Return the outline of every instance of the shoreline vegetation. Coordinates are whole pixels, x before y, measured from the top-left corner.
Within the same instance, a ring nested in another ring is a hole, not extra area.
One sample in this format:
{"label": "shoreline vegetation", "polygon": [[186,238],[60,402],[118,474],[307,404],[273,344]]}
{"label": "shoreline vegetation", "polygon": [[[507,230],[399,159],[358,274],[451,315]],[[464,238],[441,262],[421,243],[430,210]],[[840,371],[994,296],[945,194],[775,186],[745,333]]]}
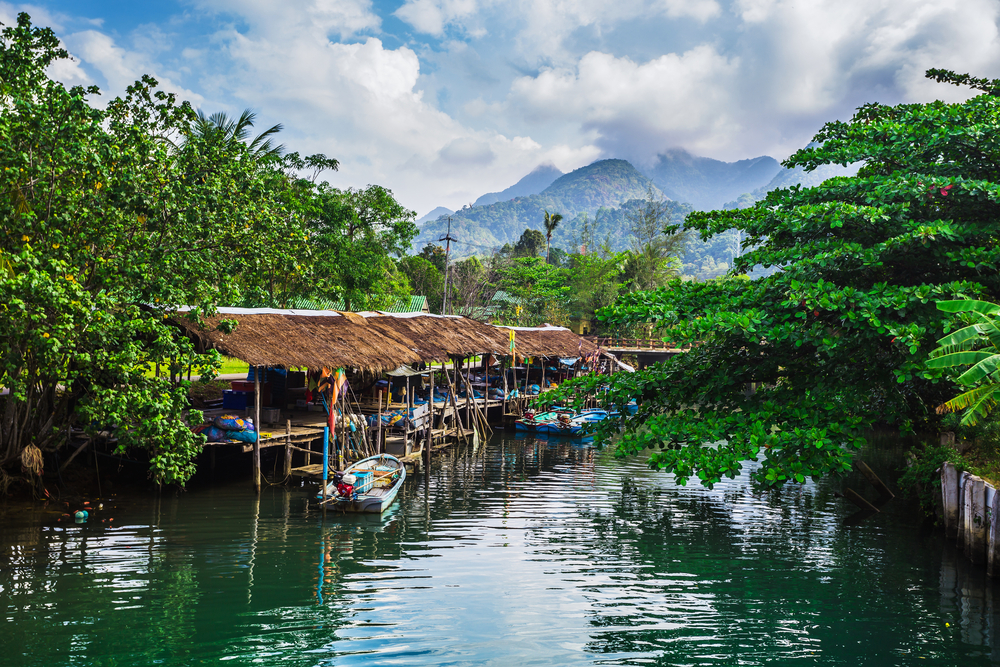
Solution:
{"label": "shoreline vegetation", "polygon": [[[34,480],[68,453],[71,432],[114,433],[114,452],[141,453],[154,483],[182,486],[192,475],[205,438],[189,429],[198,409],[222,387],[212,377],[246,367],[199,348],[168,319],[182,305],[200,319],[221,307],[381,310],[401,300],[423,295],[430,309],[509,326],[570,325],[583,332],[668,340],[686,352],[640,372],[574,379],[545,394],[543,401],[579,404],[597,394],[620,418],[602,423],[597,434],[623,457],[651,450],[650,467],[708,486],[740,473],[746,460],[762,462],[751,481],[762,490],[848,472],[872,428],[904,434],[957,430],[935,408],[953,399],[963,371],[930,363],[936,341],[969,325],[969,313],[940,311],[938,301],[1000,298],[1000,235],[993,222],[1000,178],[1000,82],[929,69],[927,78],[983,93],[956,104],[864,105],[850,121],[828,123],[782,166],[805,173],[863,165],[812,187],[787,187],[760,193],[725,211],[690,211],[630,172],[629,205],[616,208],[615,227],[628,241],[607,242],[608,219],[566,218],[570,211],[540,210],[538,226],[500,248],[458,261],[433,242],[411,255],[417,218],[383,186],[338,190],[320,178],[341,164],[323,154],[303,156],[277,144],[280,124],[255,134],[254,113],[205,115],[144,77],[101,109],[92,103],[98,88],[66,87],[50,78],[51,64],[69,57],[56,35],[22,15],[0,37],[0,133],[7,143],[0,155],[0,293],[2,337],[0,348],[0,488],[17,478]],[[733,243],[729,273],[715,280],[682,280],[681,255],[693,237]],[[991,477],[1000,471],[992,430],[961,455],[925,446],[924,468],[946,455]],[[553,244],[572,221],[574,245],[571,253]],[[586,187],[566,175],[556,181],[571,189]],[[187,370],[198,369],[203,381],[188,386]]]}

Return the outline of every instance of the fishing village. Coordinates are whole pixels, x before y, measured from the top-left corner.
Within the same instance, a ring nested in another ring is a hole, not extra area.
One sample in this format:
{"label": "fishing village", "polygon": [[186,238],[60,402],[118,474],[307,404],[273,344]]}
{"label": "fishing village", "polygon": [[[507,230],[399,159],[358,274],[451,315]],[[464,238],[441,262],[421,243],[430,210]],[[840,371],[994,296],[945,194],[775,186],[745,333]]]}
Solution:
{"label": "fishing village", "polygon": [[953,3],[756,2],[502,3],[431,0],[166,0],[156,3],[39,1],[0,4],[0,667],[338,667],[684,665],[1000,665],[1000,13],[1000,0]]}
{"label": "fishing village", "polygon": [[[633,370],[613,355],[561,326],[513,327],[489,325],[468,318],[417,313],[397,313],[221,308],[210,318],[195,322],[181,310],[169,319],[191,337],[200,353],[212,349],[250,365],[248,379],[232,382],[232,389],[224,392],[220,407],[204,411],[205,425],[195,429],[205,435],[210,462],[215,460],[216,447],[236,447],[253,456],[253,486],[258,493],[265,470],[261,462],[262,451],[275,448],[274,461],[281,464],[273,482],[302,477],[326,482],[331,471],[365,458],[386,453],[410,463],[452,443],[485,440],[494,427],[511,426],[525,415],[530,400],[558,383],[584,373],[607,373],[619,367]],[[236,322],[228,335],[218,328],[223,319]]]}

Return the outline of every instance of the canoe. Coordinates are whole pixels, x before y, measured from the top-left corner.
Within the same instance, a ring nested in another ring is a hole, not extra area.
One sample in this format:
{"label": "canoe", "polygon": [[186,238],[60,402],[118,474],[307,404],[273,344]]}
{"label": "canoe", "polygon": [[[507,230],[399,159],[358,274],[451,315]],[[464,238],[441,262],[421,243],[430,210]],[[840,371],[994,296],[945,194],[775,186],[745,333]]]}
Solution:
{"label": "canoe", "polygon": [[[395,457],[388,454],[379,454],[361,460],[351,465],[327,485],[327,500],[319,504],[344,512],[382,513],[392,504],[405,479],[406,472],[404,464]],[[337,485],[350,479],[349,475],[355,478],[351,494],[344,496],[340,495]]]}

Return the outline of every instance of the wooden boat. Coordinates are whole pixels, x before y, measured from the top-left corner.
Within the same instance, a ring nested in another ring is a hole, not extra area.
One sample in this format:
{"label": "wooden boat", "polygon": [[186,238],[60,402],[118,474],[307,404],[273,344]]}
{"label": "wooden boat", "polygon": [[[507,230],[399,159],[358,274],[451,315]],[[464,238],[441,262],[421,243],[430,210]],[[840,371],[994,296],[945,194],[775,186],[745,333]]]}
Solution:
{"label": "wooden boat", "polygon": [[573,416],[564,415],[560,418],[540,424],[536,430],[550,435],[560,435],[574,437],[593,437],[591,426],[611,416],[608,411],[601,409],[590,409]]}
{"label": "wooden boat", "polygon": [[[347,512],[382,513],[392,504],[405,479],[405,467],[400,460],[390,454],[379,454],[358,461],[347,468],[342,474],[327,484],[327,501],[319,503],[329,508]],[[347,495],[342,495],[340,491],[346,488],[343,483],[354,477],[351,492]]]}
{"label": "wooden boat", "polygon": [[575,411],[567,409],[555,409],[524,417],[515,421],[515,430],[538,432],[544,432],[548,424],[559,420],[560,416],[564,416],[571,417],[575,415]]}

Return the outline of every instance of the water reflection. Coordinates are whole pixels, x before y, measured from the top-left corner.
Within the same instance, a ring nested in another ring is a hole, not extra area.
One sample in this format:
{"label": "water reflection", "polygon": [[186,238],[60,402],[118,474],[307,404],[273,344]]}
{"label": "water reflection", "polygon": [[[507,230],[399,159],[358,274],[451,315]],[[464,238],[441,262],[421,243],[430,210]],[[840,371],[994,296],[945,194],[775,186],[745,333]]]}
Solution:
{"label": "water reflection", "polygon": [[7,507],[0,539],[0,592],[4,613],[0,664],[175,665],[227,662],[236,665],[342,665],[360,662],[415,664],[764,664],[802,658],[815,664],[911,664],[917,657],[941,664],[988,664],[998,658],[993,586],[936,534],[921,532],[912,507],[895,502],[869,521],[848,530],[841,521],[854,510],[833,495],[836,484],[807,485],[778,495],[754,496],[742,478],[707,490],[680,487],[636,461],[617,462],[589,447],[558,440],[501,437],[483,448],[457,448],[409,477],[397,503],[383,517],[325,514],[309,506],[310,489],[269,488],[258,498],[239,486],[109,503],[116,528],[95,521],[81,526],[57,522],[59,512]]}

